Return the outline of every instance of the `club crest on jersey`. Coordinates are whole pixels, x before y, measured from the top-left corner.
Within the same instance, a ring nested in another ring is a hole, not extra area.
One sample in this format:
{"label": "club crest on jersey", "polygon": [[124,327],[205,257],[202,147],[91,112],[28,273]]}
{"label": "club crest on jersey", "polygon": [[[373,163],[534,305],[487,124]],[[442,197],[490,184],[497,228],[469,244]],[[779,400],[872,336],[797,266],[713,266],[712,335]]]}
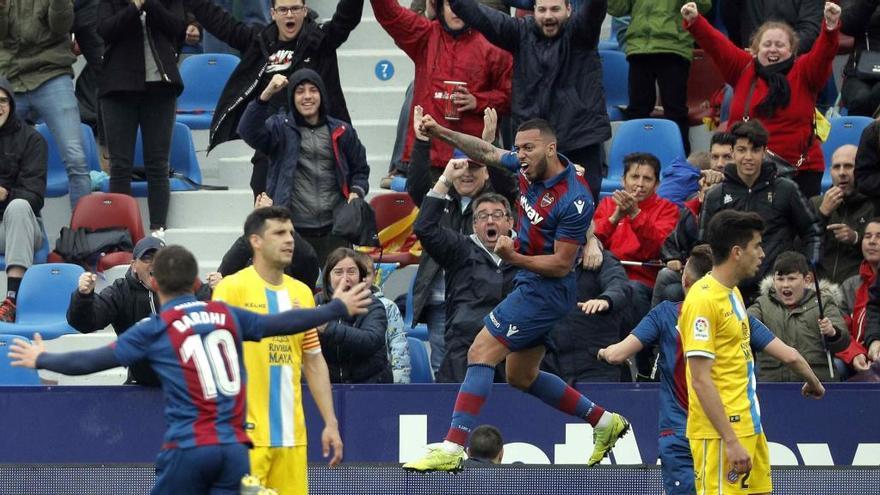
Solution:
{"label": "club crest on jersey", "polygon": [[583,200],[576,200],[575,202],[574,200],[574,205],[576,208],[578,212],[578,214],[582,214],[585,205],[585,201]]}
{"label": "club crest on jersey", "polygon": [[739,477],[739,472],[738,474],[736,470],[732,469],[727,473],[727,481],[731,484],[735,484],[737,481]]}
{"label": "club crest on jersey", "polygon": [[710,327],[708,319],[699,315],[695,320],[693,326],[693,335],[695,340],[705,341],[709,341],[709,331]]}
{"label": "club crest on jersey", "polygon": [[548,190],[543,196],[541,200],[541,206],[542,208],[546,208],[550,206],[555,200],[556,199],[554,195],[550,192]]}
{"label": "club crest on jersey", "polygon": [[539,214],[536,209],[531,206],[528,201],[527,197],[520,195],[520,205],[525,213],[530,222],[534,225],[537,225],[543,221],[544,217]]}

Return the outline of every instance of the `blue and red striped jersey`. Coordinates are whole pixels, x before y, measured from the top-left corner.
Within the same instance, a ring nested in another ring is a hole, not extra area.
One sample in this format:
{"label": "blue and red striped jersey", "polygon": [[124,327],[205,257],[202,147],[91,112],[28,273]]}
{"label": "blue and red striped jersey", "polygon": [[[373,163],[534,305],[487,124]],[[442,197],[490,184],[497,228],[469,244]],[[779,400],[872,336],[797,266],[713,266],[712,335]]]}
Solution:
{"label": "blue and red striped jersey", "polygon": [[585,179],[577,174],[575,169],[565,156],[557,155],[566,168],[559,174],[547,180],[531,183],[520,170],[520,162],[515,152],[509,152],[503,156],[501,163],[507,168],[517,173],[519,182],[520,195],[518,204],[517,249],[519,253],[530,256],[553,254],[555,241],[567,242],[582,245],[586,243],[586,233],[592,220],[594,209],[592,195]]}
{"label": "blue and red striped jersey", "polygon": [[162,306],[161,313],[144,319],[120,336],[114,346],[115,356],[121,364],[129,366],[138,361],[147,360],[158,375],[166,398],[165,417],[168,428],[165,437],[165,448],[186,448],[218,444],[251,443],[244,429],[245,419],[246,375],[242,359],[242,340],[260,341],[264,327],[257,314],[231,307],[221,302],[200,302],[191,295],[176,298]]}
{"label": "blue and red striped jersey", "polygon": [[[631,332],[646,347],[659,345],[658,361],[656,367],[660,372],[660,412],[659,425],[660,431],[671,430],[681,435],[685,435],[688,405],[688,392],[686,378],[686,366],[680,334],[677,327],[681,306],[680,302],[663,301],[651,310]],[[751,330],[750,343],[755,353],[763,350],[775,337],[767,327],[754,317],[749,316],[749,323]]]}

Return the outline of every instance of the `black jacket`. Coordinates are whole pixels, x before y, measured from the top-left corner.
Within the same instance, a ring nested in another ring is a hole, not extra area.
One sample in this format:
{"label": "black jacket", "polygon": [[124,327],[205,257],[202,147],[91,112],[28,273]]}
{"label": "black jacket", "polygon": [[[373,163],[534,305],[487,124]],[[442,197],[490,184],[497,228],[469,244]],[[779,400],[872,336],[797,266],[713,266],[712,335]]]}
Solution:
{"label": "black jacket", "polygon": [[492,43],[512,53],[514,59],[511,110],[514,128],[526,120],[539,117],[548,120],[555,129],[560,151],[565,152],[603,143],[612,136],[605,103],[601,64],[597,50],[601,26],[607,12],[607,0],[582,1],[579,8],[560,29],[560,34],[552,39],[547,39],[535,22],[534,17],[515,18],[471,0],[450,0],[449,4],[455,13],[468,24],[481,32]]}
{"label": "black jacket", "polygon": [[[471,235],[466,235],[453,228],[441,226],[443,219],[449,216],[445,210],[453,206],[452,202],[434,197],[426,197],[422,203],[414,228],[423,248],[445,271],[446,293],[446,315],[445,334],[446,352],[438,374],[438,382],[463,382],[467,366],[467,353],[476,336],[483,326],[483,318],[513,290],[513,280],[518,270],[515,266],[503,262],[497,263],[482,244]],[[496,373],[496,379],[503,379],[503,375]]]}
{"label": "black jacket", "polygon": [[[284,273],[299,281],[305,283],[314,294],[319,273],[317,256],[314,249],[298,232],[294,230],[294,249],[292,263],[284,268]],[[252,251],[245,237],[240,235],[224,255],[218,270],[224,277],[237,272],[252,263]]]}
{"label": "black jacket", "polygon": [[855,162],[855,183],[858,191],[864,195],[877,201],[880,197],[880,122],[874,121],[865,128],[861,136]]}
{"label": "black jacket", "polygon": [[8,118],[0,130],[0,185],[9,191],[8,198],[0,203],[0,219],[8,203],[15,199],[25,199],[38,217],[44,202],[47,177],[47,145],[41,134],[31,127],[23,124],[16,115],[14,94],[10,83],[0,75],[0,88],[10,100]]}
{"label": "black jacket", "polygon": [[[353,317],[345,318],[329,322],[324,330],[319,334],[323,354],[328,366],[331,383],[393,383],[393,378],[386,350],[387,315],[384,304],[374,295],[367,313]],[[327,294],[321,293],[316,298],[317,304],[323,304],[330,300]]]}
{"label": "black jacket", "polygon": [[823,15],[824,5],[824,0],[724,0],[721,4],[723,20],[733,42],[741,47],[748,46],[752,35],[759,26],[767,21],[783,21],[793,27],[800,41],[797,53],[802,54],[808,52],[818,36]]}
{"label": "black jacket", "polygon": [[842,11],[840,20],[841,24],[841,33],[854,37],[854,49],[850,56],[844,69],[845,77],[857,77],[855,68],[858,58],[868,46],[874,51],[880,51],[880,2],[876,0],[842,0],[840,3]]}
{"label": "black jacket", "polygon": [[[209,150],[221,143],[237,138],[238,123],[248,102],[259,96],[264,87],[259,84],[268,62],[268,57],[274,53],[279,42],[277,26],[273,23],[265,26],[240,22],[222,8],[207,0],[186,0],[187,7],[206,30],[241,53],[241,61],[231,75],[219,99],[211,124]],[[350,33],[360,23],[364,0],[340,0],[335,13],[330,21],[320,24],[315,21],[316,15],[310,11],[300,31],[290,73],[302,68],[312,68],[321,76],[326,87],[328,114],[347,122],[351,122],[340,83],[336,51],[347,39]]]}
{"label": "black jacket", "polygon": [[661,259],[665,262],[672,260],[679,260],[683,262],[690,256],[690,252],[698,241],[699,229],[698,221],[689,208],[682,206],[676,226],[672,233],[665,240],[660,253]]}
{"label": "black jacket", "polygon": [[[412,148],[411,159],[407,174],[406,189],[416,206],[421,207],[426,195],[438,178],[432,175],[443,171],[430,165],[430,141],[423,141],[416,139]],[[418,322],[430,295],[431,284],[442,269],[427,251],[422,253],[413,290],[413,322]],[[473,213],[470,204],[462,211],[461,198],[452,187],[448,194],[451,201],[440,221],[440,225],[466,235],[473,233]],[[506,197],[513,207],[518,196],[518,182],[514,175],[498,168],[489,168],[489,181],[479,193],[497,192]]]}
{"label": "black jacket", "polygon": [[[121,335],[140,320],[158,312],[161,308],[158,295],[147,288],[136,276],[130,267],[124,277],[117,279],[98,294],[92,293],[84,295],[77,290],[73,291],[67,313],[68,324],[81,333],[91,333],[111,325],[117,335]],[[147,361],[143,361],[129,367],[129,380],[145,386],[159,386],[160,382]],[[205,301],[210,300],[212,291],[207,284],[203,284],[196,293],[197,299]]]}
{"label": "black jacket", "polygon": [[620,367],[598,361],[597,354],[599,349],[618,342],[624,332],[622,327],[624,322],[629,320],[629,314],[632,296],[628,279],[625,270],[616,257],[610,251],[604,250],[602,264],[598,271],[588,271],[579,266],[577,270],[577,302],[583,302],[593,299],[604,299],[610,303],[609,311],[588,316],[577,305],[561,320],[555,326],[551,334],[555,348],[548,353],[544,360],[543,367],[556,373],[568,383],[588,381],[620,381]]}
{"label": "black jacket", "polygon": [[[129,0],[101,0],[98,9],[98,33],[105,42],[102,71],[108,76],[98,79],[99,97],[118,91],[145,91],[146,85],[143,30],[140,19],[141,11]],[[179,49],[184,40],[187,26],[183,0],[145,0],[142,11],[146,13],[146,28],[150,48],[164,82],[173,86],[178,95],[183,89],[183,83],[177,66]]]}
{"label": "black jacket", "polygon": [[793,181],[776,176],[775,167],[765,162],[755,185],[750,188],[744,184],[737,174],[735,164],[728,164],[724,171],[725,177],[722,183],[715,186],[706,193],[700,217],[700,239],[705,240],[708,224],[715,213],[725,209],[732,209],[758,213],[764,221],[763,248],[765,256],[756,276],[740,283],[744,298],[756,295],[758,284],[767,274],[779,253],[794,249],[796,236],[800,238],[801,251],[809,261],[819,262],[821,258],[821,246],[822,234],[817,214]]}

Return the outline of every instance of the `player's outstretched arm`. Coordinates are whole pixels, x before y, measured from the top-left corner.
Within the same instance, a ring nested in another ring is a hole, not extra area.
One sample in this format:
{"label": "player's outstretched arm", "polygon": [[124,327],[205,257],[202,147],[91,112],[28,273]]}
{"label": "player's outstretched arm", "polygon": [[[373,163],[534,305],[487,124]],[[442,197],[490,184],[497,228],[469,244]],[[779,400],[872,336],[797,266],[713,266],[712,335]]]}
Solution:
{"label": "player's outstretched arm", "polygon": [[112,347],[108,346],[91,350],[62,353],[46,353],[41,334],[35,333],[33,343],[20,339],[15,339],[10,347],[8,355],[12,366],[47,370],[67,375],[84,375],[113,368],[122,365],[116,358]]}
{"label": "player's outstretched arm", "polygon": [[620,342],[598,350],[598,360],[603,360],[613,365],[618,365],[623,363],[628,359],[643,349],[644,346],[638,338],[631,334]]}
{"label": "player's outstretched arm", "polygon": [[752,466],[750,456],[739,441],[729,422],[719,392],[711,377],[711,370],[714,362],[712,358],[697,356],[688,356],[687,361],[691,376],[691,382],[694,390],[702,407],[713,426],[720,435],[725,445],[726,456],[731,467],[741,474],[749,472]]}
{"label": "player's outstretched arm", "polygon": [[775,338],[763,349],[766,353],[778,360],[800,375],[806,382],[802,389],[802,394],[806,397],[820,399],[824,396],[825,390],[821,382],[816,376],[810,366],[798,351],[792,347],[787,345],[780,338]]}
{"label": "player's outstretched arm", "polygon": [[366,313],[371,301],[371,293],[364,283],[359,283],[346,290],[336,291],[333,299],[330,303],[311,309],[295,309],[271,315],[258,315],[249,311],[232,308],[237,314],[240,320],[244,318],[256,318],[258,321],[257,325],[262,324],[262,332],[258,332],[259,335],[246,335],[245,338],[249,340],[259,340],[264,337],[283,335],[290,335],[300,333],[332,320]]}
{"label": "player's outstretched arm", "polygon": [[422,116],[420,128],[422,134],[426,135],[432,138],[439,138],[458,148],[473,160],[482,163],[487,166],[491,166],[508,170],[501,162],[502,157],[507,153],[505,150],[498,148],[476,136],[472,136],[451,130],[442,126],[434,120],[431,116],[426,114]]}

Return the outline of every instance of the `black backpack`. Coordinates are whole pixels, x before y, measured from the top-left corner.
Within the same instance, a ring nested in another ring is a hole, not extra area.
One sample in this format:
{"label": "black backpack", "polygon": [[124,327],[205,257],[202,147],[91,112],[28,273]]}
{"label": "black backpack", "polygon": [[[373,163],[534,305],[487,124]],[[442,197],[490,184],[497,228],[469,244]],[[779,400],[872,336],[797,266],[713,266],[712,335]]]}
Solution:
{"label": "black backpack", "polygon": [[81,227],[74,230],[68,227],[63,227],[56,242],[55,251],[66,262],[80,265],[88,269],[94,267],[102,254],[119,251],[133,251],[133,244],[131,235],[127,229],[116,227],[101,228],[94,230]]}

